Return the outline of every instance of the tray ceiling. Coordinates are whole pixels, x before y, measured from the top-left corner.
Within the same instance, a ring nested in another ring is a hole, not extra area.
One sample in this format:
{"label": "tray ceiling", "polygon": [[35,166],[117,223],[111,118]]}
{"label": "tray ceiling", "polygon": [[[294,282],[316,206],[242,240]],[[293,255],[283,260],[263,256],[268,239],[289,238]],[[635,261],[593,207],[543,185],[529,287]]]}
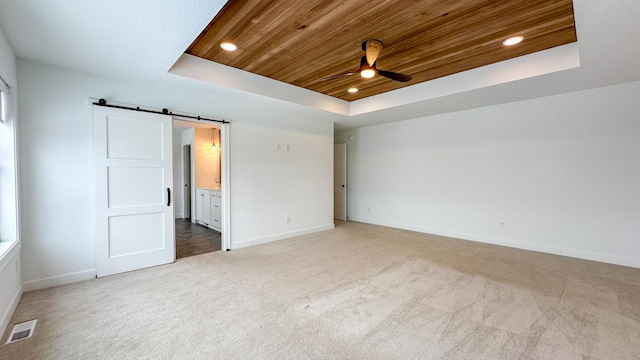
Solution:
{"label": "tray ceiling", "polygon": [[[574,42],[576,35],[572,0],[544,1],[520,0],[488,1],[469,0],[447,1],[440,0],[416,1],[351,0],[345,1],[298,0],[251,1],[246,0],[230,0],[186,50],[189,54],[348,101],[356,100],[535,52]],[[379,39],[385,44],[377,62],[377,68],[411,75],[414,79],[403,84],[377,75],[372,79],[364,79],[357,74],[333,80],[321,81],[323,77],[358,70],[362,54],[361,42],[368,39]],[[508,48],[502,44],[505,39],[515,35],[524,36],[524,42]],[[233,42],[239,49],[230,53],[219,48],[221,42]],[[359,88],[358,93],[347,93],[349,87]]]}

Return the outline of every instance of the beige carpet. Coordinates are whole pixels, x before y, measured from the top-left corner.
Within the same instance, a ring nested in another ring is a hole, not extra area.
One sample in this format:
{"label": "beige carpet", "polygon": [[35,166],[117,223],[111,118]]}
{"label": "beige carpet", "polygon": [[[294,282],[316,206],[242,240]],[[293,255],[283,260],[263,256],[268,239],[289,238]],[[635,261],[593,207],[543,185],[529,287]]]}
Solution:
{"label": "beige carpet", "polygon": [[38,318],[38,324],[33,338],[0,347],[0,359],[640,359],[640,270],[355,223],[339,223],[335,230],[226,253],[218,252],[182,259],[174,264],[24,294],[11,324]]}

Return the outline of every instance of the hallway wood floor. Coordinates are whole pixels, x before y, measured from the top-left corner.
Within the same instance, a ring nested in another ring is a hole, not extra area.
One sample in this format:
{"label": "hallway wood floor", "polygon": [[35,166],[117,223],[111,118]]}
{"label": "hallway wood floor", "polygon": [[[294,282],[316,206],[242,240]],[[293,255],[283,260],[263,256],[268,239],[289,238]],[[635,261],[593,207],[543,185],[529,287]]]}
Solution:
{"label": "hallway wood floor", "polygon": [[176,219],[175,222],[176,246],[176,259],[217,251],[221,250],[221,233],[198,224],[193,223],[186,219]]}

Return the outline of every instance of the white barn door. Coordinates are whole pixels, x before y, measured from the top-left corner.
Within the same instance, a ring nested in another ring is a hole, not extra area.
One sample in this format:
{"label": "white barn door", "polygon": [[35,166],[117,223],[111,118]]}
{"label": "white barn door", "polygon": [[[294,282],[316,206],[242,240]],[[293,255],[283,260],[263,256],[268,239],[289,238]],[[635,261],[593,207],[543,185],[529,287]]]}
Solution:
{"label": "white barn door", "polygon": [[174,218],[173,209],[172,144],[172,116],[103,107],[94,106],[94,150],[96,178],[96,252],[97,276],[99,277],[175,262]]}

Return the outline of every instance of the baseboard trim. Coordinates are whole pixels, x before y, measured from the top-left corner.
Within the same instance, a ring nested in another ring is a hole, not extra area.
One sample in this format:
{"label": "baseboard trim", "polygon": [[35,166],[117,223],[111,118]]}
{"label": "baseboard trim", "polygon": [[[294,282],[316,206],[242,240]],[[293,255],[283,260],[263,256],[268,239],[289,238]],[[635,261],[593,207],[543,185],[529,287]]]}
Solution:
{"label": "baseboard trim", "polygon": [[442,236],[471,241],[514,248],[545,253],[575,258],[600,262],[636,268],[640,268],[640,259],[598,253],[580,250],[552,246],[533,243],[501,238],[492,237],[474,234],[463,233],[441,229],[425,227],[407,224],[383,221],[365,218],[353,217],[349,217],[349,221],[352,221],[418,232]]}
{"label": "baseboard trim", "polygon": [[[13,297],[9,306],[5,311],[2,317],[0,324],[0,334],[2,334],[4,334],[13,314],[14,314],[23,293],[23,287],[21,284],[18,288]],[[1,339],[2,335],[0,335]]]}
{"label": "baseboard trim", "polygon": [[235,242],[231,239],[231,249],[233,250],[247,247],[271,242],[314,233],[322,231],[330,230],[335,228],[334,224],[326,225],[300,230],[272,235],[270,236]]}
{"label": "baseboard trim", "polygon": [[24,292],[27,292],[67,284],[96,278],[96,268],[88,270],[72,273],[41,279],[24,282],[23,285]]}

